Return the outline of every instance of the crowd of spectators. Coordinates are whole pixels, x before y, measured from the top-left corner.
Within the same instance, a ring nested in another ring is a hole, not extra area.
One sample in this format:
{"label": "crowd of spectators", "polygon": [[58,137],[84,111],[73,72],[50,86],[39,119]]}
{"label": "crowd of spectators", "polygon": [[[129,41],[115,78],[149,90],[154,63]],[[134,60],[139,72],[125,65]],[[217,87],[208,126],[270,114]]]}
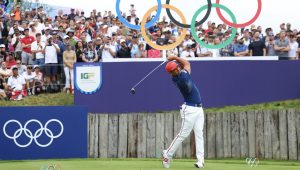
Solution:
{"label": "crowd of spectators", "polygon": [[[0,61],[1,65],[0,74],[0,98],[14,99],[18,100],[27,95],[34,95],[44,91],[51,91],[54,87],[58,88],[64,86],[62,90],[73,93],[74,85],[73,65],[77,62],[88,62],[86,63],[98,62],[109,59],[120,58],[159,58],[163,57],[163,52],[153,48],[146,43],[142,37],[140,31],[130,29],[123,25],[112,11],[99,12],[95,10],[88,14],[86,14],[82,11],[71,9],[69,13],[64,13],[59,9],[55,18],[49,17],[42,7],[34,8],[30,11],[22,11],[20,5],[15,4],[11,13],[5,13],[6,1],[0,0],[1,11],[0,12]],[[280,33],[275,33],[271,27],[264,30],[261,26],[252,25],[248,28],[243,28],[235,35],[232,43],[221,49],[209,49],[198,44],[191,35],[189,30],[182,43],[177,47],[171,50],[166,51],[166,56],[174,55],[187,58],[208,57],[278,56],[284,60],[296,60],[299,56],[300,33],[289,23],[280,24]],[[172,22],[168,22],[164,15],[156,24],[147,29],[147,34],[151,40],[159,45],[165,45],[174,43],[181,34],[183,30]],[[209,21],[195,29],[200,40],[211,45],[217,45],[225,41],[231,36],[232,28],[224,24],[219,24]],[[139,25],[141,20],[137,17],[135,7],[131,4],[130,11],[121,13],[129,23]],[[147,21],[149,21],[155,16],[149,16]]]}

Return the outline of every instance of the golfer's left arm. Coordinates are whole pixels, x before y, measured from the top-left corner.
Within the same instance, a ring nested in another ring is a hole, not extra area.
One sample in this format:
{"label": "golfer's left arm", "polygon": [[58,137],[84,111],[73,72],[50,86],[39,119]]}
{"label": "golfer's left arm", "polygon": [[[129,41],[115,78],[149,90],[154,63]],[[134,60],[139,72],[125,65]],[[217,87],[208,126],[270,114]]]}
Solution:
{"label": "golfer's left arm", "polygon": [[170,62],[171,61],[175,60],[180,64],[181,68],[189,72],[190,75],[191,73],[191,67],[190,62],[185,59],[174,56],[171,56],[167,58]]}

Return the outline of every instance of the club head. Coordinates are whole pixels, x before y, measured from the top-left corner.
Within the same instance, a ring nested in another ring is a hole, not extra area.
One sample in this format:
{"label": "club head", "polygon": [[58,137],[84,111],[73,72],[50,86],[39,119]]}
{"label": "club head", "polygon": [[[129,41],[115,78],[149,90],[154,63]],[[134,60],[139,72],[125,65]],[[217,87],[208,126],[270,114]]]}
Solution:
{"label": "club head", "polygon": [[134,88],[131,89],[131,93],[133,96],[136,92]]}

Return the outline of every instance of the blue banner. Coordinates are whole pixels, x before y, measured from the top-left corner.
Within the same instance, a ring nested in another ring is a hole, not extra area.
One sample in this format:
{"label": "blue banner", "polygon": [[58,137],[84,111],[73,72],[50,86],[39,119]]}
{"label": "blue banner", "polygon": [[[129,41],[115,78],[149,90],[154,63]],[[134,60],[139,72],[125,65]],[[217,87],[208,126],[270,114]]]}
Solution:
{"label": "blue banner", "polygon": [[65,158],[87,158],[88,154],[88,130],[87,109],[82,107],[0,107],[0,160],[11,160],[34,159]]}

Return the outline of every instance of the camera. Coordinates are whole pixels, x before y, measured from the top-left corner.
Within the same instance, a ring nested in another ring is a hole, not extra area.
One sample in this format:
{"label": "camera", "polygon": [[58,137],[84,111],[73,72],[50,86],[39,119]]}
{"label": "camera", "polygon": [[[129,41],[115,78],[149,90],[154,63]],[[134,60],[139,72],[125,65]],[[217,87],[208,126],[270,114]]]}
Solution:
{"label": "camera", "polygon": [[52,46],[52,44],[51,40],[48,40],[48,46]]}

